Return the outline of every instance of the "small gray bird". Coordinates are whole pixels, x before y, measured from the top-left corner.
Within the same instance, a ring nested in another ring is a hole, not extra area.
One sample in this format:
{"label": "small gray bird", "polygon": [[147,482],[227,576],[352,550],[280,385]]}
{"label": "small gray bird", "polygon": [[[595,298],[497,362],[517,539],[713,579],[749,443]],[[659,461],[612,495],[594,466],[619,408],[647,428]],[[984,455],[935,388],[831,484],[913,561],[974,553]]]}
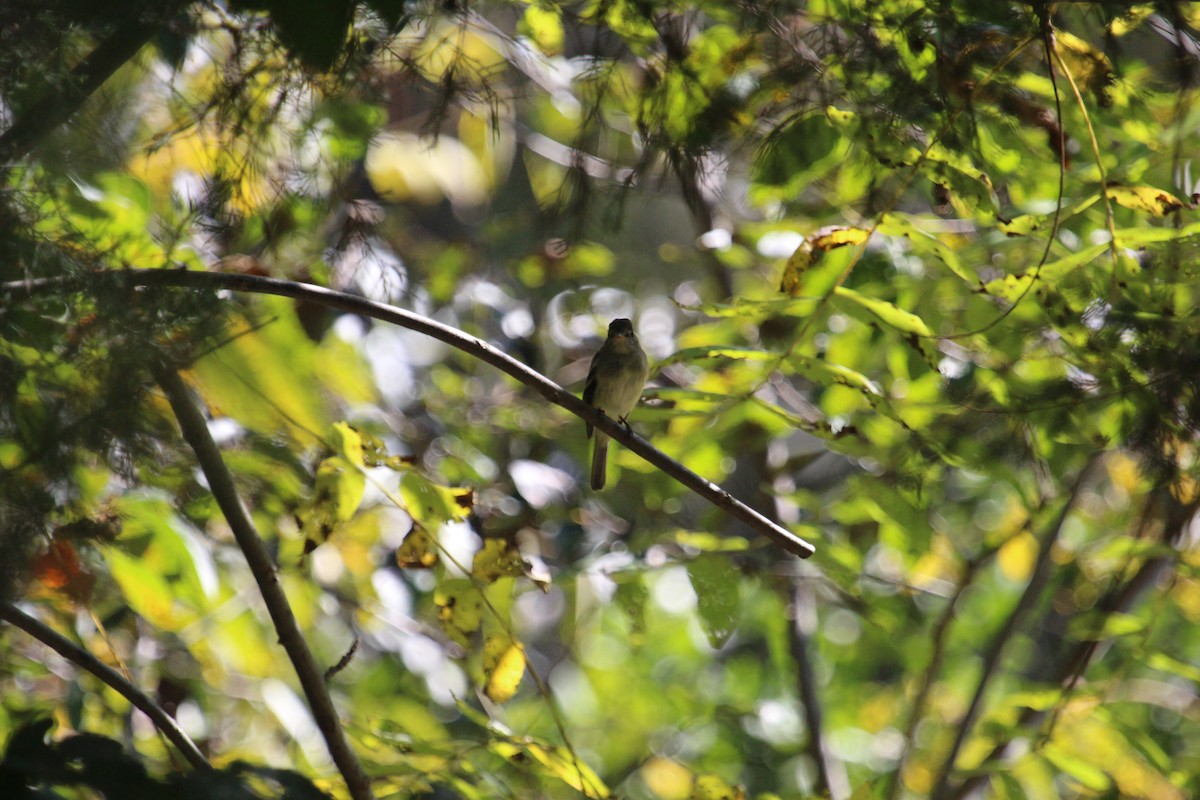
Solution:
{"label": "small gray bird", "polygon": [[[592,359],[583,396],[584,401],[610,417],[624,423],[628,415],[637,404],[649,373],[648,358],[640,346],[631,321],[623,317],[611,321],[606,339]],[[591,475],[591,487],[598,492],[606,484],[608,436],[596,430]],[[590,439],[593,433],[593,426],[587,425],[587,434]]]}

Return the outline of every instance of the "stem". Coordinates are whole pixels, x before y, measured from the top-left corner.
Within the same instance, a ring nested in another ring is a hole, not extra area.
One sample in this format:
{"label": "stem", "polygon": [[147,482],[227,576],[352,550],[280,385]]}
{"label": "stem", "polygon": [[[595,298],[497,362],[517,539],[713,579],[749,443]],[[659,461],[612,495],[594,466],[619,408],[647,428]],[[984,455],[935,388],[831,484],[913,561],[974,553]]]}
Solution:
{"label": "stem", "polygon": [[618,422],[604,415],[541,374],[484,341],[426,317],[395,307],[314,285],[245,274],[161,269],[102,271],[71,279],[39,279],[0,284],[0,295],[28,296],[44,291],[82,286],[98,281],[111,280],[130,286],[176,286],[214,290],[221,289],[282,296],[305,301],[399,325],[442,341],[498,369],[537,391],[545,398],[574,414],[620,443],[700,497],[769,538],[785,550],[801,558],[807,558],[815,552],[815,547],[735,498],[726,490],[691,471]]}
{"label": "stem", "polygon": [[204,418],[183,380],[175,370],[167,366],[159,366],[154,371],[156,379],[164,391],[179,423],[184,438],[194,451],[211,490],[256,580],[281,644],[292,662],[316,723],[325,738],[328,750],[344,779],[353,800],[374,800],[369,779],[350,746],[324,680],[323,672],[306,644],[279,580],[274,564],[241,501],[232,476],[211,436]]}
{"label": "stem", "polygon": [[115,670],[105,664],[89,652],[10,603],[0,603],[0,619],[15,626],[52,649],[64,658],[97,677],[124,697],[145,714],[196,770],[212,770],[211,765],[193,742],[170,715],[150,697]]}

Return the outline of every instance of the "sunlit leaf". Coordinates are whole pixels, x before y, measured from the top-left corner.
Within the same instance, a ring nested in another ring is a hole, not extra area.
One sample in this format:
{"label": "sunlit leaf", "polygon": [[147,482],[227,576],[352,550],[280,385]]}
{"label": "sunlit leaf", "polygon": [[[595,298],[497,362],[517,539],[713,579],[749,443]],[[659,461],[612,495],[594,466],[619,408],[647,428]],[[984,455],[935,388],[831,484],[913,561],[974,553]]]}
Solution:
{"label": "sunlit leaf", "polygon": [[1124,207],[1158,216],[1164,216],[1186,207],[1184,203],[1172,194],[1150,186],[1131,186],[1110,182],[1105,187],[1107,195]]}
{"label": "sunlit leaf", "polygon": [[704,773],[696,776],[690,797],[694,800],[745,800],[745,790],[741,786],[736,787],[731,785],[718,775],[711,773]]}
{"label": "sunlit leaf", "polygon": [[[821,296],[830,290],[843,275],[855,256],[859,247],[864,244],[869,236],[869,232],[863,229],[841,226],[832,226],[822,229],[805,238],[786,263],[780,286],[780,291],[791,296],[803,294],[813,297]],[[826,255],[844,248],[837,258]]]}
{"label": "sunlit leaf", "polygon": [[520,643],[513,641],[503,634],[495,634],[486,638],[483,648],[483,667],[485,679],[484,691],[488,698],[497,703],[504,703],[515,695],[525,672],[526,664],[524,649]]}
{"label": "sunlit leaf", "polygon": [[473,492],[469,489],[457,489],[439,485],[413,471],[408,471],[400,482],[400,495],[404,503],[405,510],[418,522],[431,529],[445,523],[463,520],[470,514],[474,501]]}
{"label": "sunlit leaf", "polygon": [[843,286],[839,286],[834,290],[837,296],[855,303],[868,310],[889,326],[901,332],[927,337],[932,336],[932,332],[920,317],[887,301],[863,295],[856,291]]}
{"label": "sunlit leaf", "polygon": [[1105,791],[1111,788],[1112,782],[1102,769],[1069,752],[1063,748],[1053,743],[1046,743],[1039,752],[1057,768],[1066,773],[1089,789],[1100,792]]}

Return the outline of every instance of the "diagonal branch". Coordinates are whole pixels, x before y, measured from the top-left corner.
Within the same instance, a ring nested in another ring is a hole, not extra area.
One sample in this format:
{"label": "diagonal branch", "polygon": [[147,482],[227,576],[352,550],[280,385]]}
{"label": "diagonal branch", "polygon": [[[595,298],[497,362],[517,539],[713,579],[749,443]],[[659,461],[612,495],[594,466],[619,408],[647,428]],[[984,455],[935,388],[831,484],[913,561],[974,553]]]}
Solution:
{"label": "diagonal branch", "polygon": [[241,501],[233,479],[186,384],[174,369],[160,365],[154,370],[156,379],[164,391],[179,423],[184,438],[193,450],[212,493],[238,543],[257,582],[281,644],[292,662],[316,723],[325,738],[328,750],[344,779],[353,800],[373,800],[370,781],[349,744],[323,677],[323,671],[307,646],[278,578],[274,563]]}
{"label": "diagonal branch", "polygon": [[161,269],[132,269],[117,271],[99,271],[87,276],[68,279],[50,278],[0,284],[0,296],[29,296],[54,289],[81,288],[105,280],[133,287],[172,286],[278,295],[313,303],[398,325],[442,341],[498,369],[539,392],[543,397],[571,412],[620,443],[705,500],[769,538],[789,553],[805,558],[815,553],[815,547],[735,498],[727,491],[695,473],[616,421],[604,415],[541,374],[484,341],[424,316],[360,297],[309,284],[245,274]]}
{"label": "diagonal branch", "polygon": [[998,670],[1004,649],[1039,601],[1051,575],[1051,553],[1078,498],[1082,487],[1089,476],[1096,461],[1093,456],[1080,471],[1052,527],[1043,534],[1030,579],[1016,606],[993,637],[982,657],[983,668],[974,694],[966,712],[959,722],[951,748],[946,756],[930,796],[934,800],[943,800],[949,796],[952,790],[950,782],[956,760],[975,722],[992,679]]}
{"label": "diagonal branch", "polygon": [[101,661],[85,649],[71,641],[11,603],[0,603],[0,619],[13,625],[47,646],[69,661],[92,674],[130,701],[132,705],[145,713],[169,741],[173,744],[195,769],[207,770],[212,768],[203,754],[169,714],[149,696],[123,676]]}
{"label": "diagonal branch", "polygon": [[[97,89],[121,67],[132,59],[144,45],[148,43],[161,28],[161,22],[139,19],[123,24],[106,37],[73,70],[57,91],[49,91],[36,103],[25,111],[0,137],[0,173],[14,162],[24,157],[44,137],[70,118]],[[174,4],[169,4],[161,12],[164,18]]]}

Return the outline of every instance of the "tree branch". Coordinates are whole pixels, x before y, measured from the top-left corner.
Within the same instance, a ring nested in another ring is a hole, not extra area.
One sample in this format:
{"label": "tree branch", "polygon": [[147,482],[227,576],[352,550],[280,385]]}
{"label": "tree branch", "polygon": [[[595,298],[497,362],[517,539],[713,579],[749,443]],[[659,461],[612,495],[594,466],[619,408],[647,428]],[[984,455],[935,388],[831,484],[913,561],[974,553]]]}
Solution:
{"label": "tree branch", "polygon": [[0,603],[0,619],[10,623],[44,644],[66,659],[95,676],[127,699],[147,716],[188,761],[195,768],[201,770],[212,769],[211,765],[193,742],[168,713],[150,697],[119,673],[101,661],[89,652],[10,603]]}
{"label": "tree branch", "polygon": [[193,449],[213,495],[238,543],[257,582],[281,644],[291,660],[316,722],[324,737],[329,751],[345,781],[351,797],[357,800],[374,800],[369,779],[349,744],[323,677],[323,671],[307,646],[278,578],[274,563],[238,496],[233,477],[224,462],[200,410],[194,402],[184,381],[174,369],[160,365],[154,370],[155,378],[163,389],[177,418],[184,438]]}
{"label": "tree branch", "polygon": [[959,722],[952,746],[944,761],[930,796],[933,800],[943,800],[952,794],[950,781],[957,758],[982,706],[984,697],[999,666],[1004,649],[1028,614],[1038,602],[1050,576],[1051,552],[1061,533],[1063,526],[1074,507],[1082,487],[1097,460],[1093,457],[1079,472],[1067,498],[1052,527],[1043,536],[1034,564],[1032,576],[1017,604],[993,638],[983,656],[983,668],[975,692],[964,716]]}
{"label": "tree branch", "polygon": [[[97,89],[122,66],[134,57],[138,52],[160,29],[161,22],[137,20],[122,25],[100,42],[73,70],[57,91],[49,91],[36,103],[24,111],[20,116],[0,137],[0,171],[9,168],[13,162],[25,156],[41,139],[70,118]],[[162,13],[170,13],[169,6]]]}
{"label": "tree branch", "polygon": [[812,556],[815,547],[735,498],[730,493],[686,468],[616,421],[600,413],[541,374],[484,341],[426,317],[395,307],[314,285],[245,274],[163,269],[132,269],[117,271],[100,271],[84,277],[39,279],[0,284],[0,295],[29,296],[53,289],[84,288],[92,282],[108,280],[134,287],[171,286],[272,294],[314,303],[398,325],[435,338],[491,365],[537,391],[545,398],[579,417],[621,444],[702,498],[769,538],[786,551],[802,558]]}

